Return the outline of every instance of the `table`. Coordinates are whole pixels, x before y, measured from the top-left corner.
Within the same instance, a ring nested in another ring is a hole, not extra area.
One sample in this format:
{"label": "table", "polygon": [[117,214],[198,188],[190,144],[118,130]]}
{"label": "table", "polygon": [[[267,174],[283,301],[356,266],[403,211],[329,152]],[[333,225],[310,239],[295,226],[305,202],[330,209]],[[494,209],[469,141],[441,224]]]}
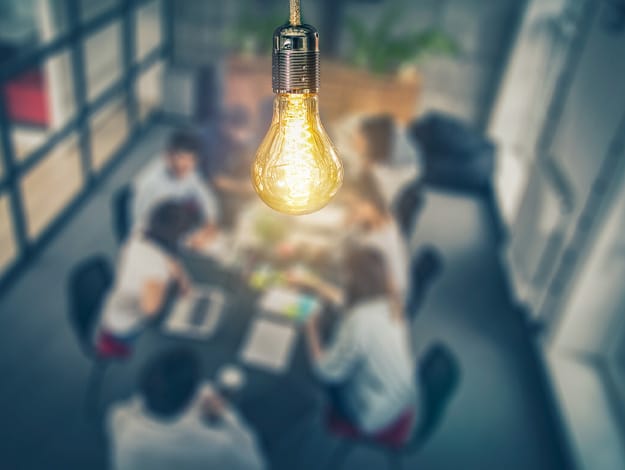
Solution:
{"label": "table", "polygon": [[314,416],[323,401],[323,393],[311,369],[302,332],[300,328],[288,370],[281,374],[275,374],[247,366],[239,361],[239,354],[242,343],[253,320],[258,313],[256,307],[259,294],[246,286],[233,272],[228,275],[215,272],[219,269],[211,258],[188,252],[182,255],[183,264],[193,264],[194,281],[198,283],[217,285],[223,289],[226,295],[226,302],[219,326],[212,337],[202,341],[171,336],[162,331],[161,324],[166,318],[175,301],[175,296],[171,296],[161,316],[138,340],[133,358],[126,364],[117,368],[116,373],[126,376],[124,391],[117,393],[118,399],[130,395],[134,389],[133,383],[142,365],[161,351],[173,347],[184,347],[194,350],[202,360],[203,376],[208,380],[214,380],[219,368],[226,364],[235,364],[245,372],[245,385],[231,400],[255,431],[270,462],[279,450],[283,438],[289,435],[302,419]]}

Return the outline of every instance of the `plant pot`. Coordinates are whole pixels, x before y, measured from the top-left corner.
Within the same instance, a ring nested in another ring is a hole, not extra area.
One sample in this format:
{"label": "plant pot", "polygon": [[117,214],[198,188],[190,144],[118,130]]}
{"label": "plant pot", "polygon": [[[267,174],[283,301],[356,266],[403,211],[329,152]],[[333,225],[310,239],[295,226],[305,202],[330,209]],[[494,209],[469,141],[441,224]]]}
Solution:
{"label": "plant pot", "polygon": [[321,107],[324,118],[328,122],[335,122],[352,114],[390,114],[402,123],[406,123],[413,119],[417,113],[418,105],[421,92],[421,78],[418,73],[402,74],[375,75],[368,71],[335,62],[323,62],[321,68],[321,89],[320,93]]}

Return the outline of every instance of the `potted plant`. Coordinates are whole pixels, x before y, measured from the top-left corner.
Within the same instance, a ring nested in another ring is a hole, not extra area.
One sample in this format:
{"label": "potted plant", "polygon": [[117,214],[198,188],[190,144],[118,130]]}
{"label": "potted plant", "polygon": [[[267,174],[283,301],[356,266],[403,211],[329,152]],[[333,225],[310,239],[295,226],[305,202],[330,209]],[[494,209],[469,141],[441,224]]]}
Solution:
{"label": "potted plant", "polygon": [[459,51],[456,42],[442,31],[435,29],[397,33],[395,27],[402,15],[401,9],[391,6],[380,17],[377,23],[371,27],[354,18],[347,18],[347,30],[350,36],[350,52],[346,62],[336,62],[324,63],[321,69],[324,101],[324,109],[329,120],[335,120],[352,113],[376,114],[380,113],[391,114],[403,123],[413,118],[421,90],[421,79],[416,66],[427,57],[435,55],[455,55]]}

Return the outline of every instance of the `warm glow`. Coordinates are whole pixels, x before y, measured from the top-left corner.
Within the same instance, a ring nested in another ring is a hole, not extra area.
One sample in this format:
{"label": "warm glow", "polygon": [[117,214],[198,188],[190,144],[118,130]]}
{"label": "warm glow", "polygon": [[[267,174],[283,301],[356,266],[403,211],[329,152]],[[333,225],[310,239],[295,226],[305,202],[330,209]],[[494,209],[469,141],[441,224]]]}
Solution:
{"label": "warm glow", "polygon": [[277,94],[274,101],[274,111],[271,126],[257,152],[255,161],[252,167],[252,182],[257,193],[266,204],[278,211],[294,215],[310,213],[320,209],[330,201],[342,184],[343,169],[335,149],[319,119],[316,94]]}

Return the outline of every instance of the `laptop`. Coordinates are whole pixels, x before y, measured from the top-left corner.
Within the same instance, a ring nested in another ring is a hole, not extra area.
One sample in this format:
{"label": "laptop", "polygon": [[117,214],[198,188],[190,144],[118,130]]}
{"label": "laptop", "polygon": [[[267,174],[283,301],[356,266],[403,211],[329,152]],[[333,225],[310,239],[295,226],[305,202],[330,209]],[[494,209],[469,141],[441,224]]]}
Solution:
{"label": "laptop", "polygon": [[218,288],[201,286],[203,287],[196,287],[190,292],[184,296],[178,298],[174,304],[171,312],[163,324],[163,332],[171,335],[191,338],[196,339],[208,339],[216,330],[223,312],[225,301],[224,293]]}

